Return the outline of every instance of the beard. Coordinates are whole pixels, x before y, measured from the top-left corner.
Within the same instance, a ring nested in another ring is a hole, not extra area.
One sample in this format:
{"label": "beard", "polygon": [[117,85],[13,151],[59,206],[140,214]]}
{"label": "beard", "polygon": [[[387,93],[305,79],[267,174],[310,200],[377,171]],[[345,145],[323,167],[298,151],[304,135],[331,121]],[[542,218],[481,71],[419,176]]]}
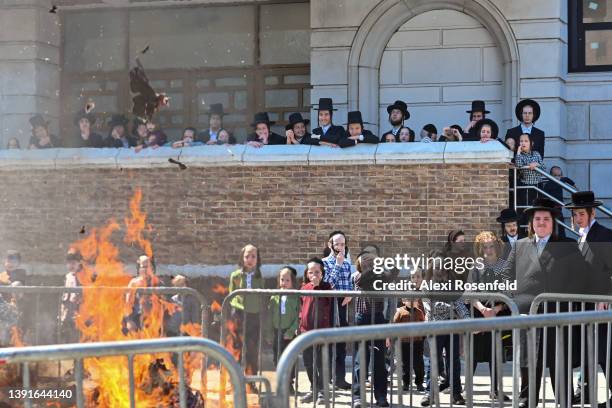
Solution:
{"label": "beard", "polygon": [[390,118],[389,117],[389,121],[393,127],[396,127],[402,125],[403,121],[402,119],[395,121]]}

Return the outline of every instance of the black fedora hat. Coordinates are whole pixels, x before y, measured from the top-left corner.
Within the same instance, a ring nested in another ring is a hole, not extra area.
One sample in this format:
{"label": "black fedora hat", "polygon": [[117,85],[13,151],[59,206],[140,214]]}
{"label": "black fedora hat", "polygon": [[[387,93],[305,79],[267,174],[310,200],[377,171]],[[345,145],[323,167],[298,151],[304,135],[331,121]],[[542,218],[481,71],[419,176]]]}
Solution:
{"label": "black fedora hat", "polygon": [[211,104],[209,110],[209,115],[213,115],[214,114],[218,115],[223,116],[225,115],[223,105],[222,103],[213,103],[215,104]]}
{"label": "black fedora hat", "polygon": [[388,114],[392,114],[391,113],[394,109],[398,109],[399,110],[403,113],[404,119],[404,120],[408,120],[410,118],[410,114],[408,110],[407,105],[406,103],[400,100],[396,100],[393,104],[387,106],[387,110]]}
{"label": "black fedora hat", "polygon": [[496,140],[499,134],[499,128],[495,121],[492,120],[487,118],[485,118],[480,120],[474,125],[476,132],[477,137],[480,138],[480,134],[481,128],[485,125],[489,125],[491,128],[492,138]]}
{"label": "black fedora hat", "polygon": [[571,209],[594,208],[603,205],[603,202],[596,200],[593,191],[580,191],[578,192],[572,193],[572,202],[565,204],[565,208]]}
{"label": "black fedora hat", "polygon": [[92,112],[88,112],[84,109],[81,109],[75,114],[74,119],[74,124],[77,125],[79,124],[80,120],[84,118],[88,120],[92,126],[94,124],[96,119],[94,114]]}
{"label": "black fedora hat", "polygon": [[118,126],[126,126],[129,122],[128,118],[125,115],[121,114],[113,114],[110,119],[108,123],[108,127],[112,129],[113,127]]}
{"label": "black fedora hat", "polygon": [[270,122],[269,117],[267,112],[259,112],[254,115],[254,119],[252,123],[251,122],[251,126],[256,126],[257,124],[264,123],[268,125],[269,126],[273,125],[276,121],[271,121]]}
{"label": "black fedora hat", "polygon": [[310,119],[304,119],[301,114],[302,113],[292,113],[289,117],[289,122],[286,126],[286,130],[294,129],[293,128],[293,126],[298,123],[304,123],[304,125],[308,125],[310,123]]}
{"label": "black fedora hat", "polygon": [[559,208],[557,207],[557,203],[548,198],[544,197],[537,197],[534,201],[531,207],[524,210],[524,214],[528,216],[532,216],[534,212],[539,211],[549,211],[555,218],[559,213]]}
{"label": "black fedora hat", "polygon": [[319,110],[317,111],[323,110],[334,111],[338,110],[333,108],[333,102],[331,98],[320,98],[318,103],[318,107],[315,107],[314,110]]}
{"label": "black fedora hat", "polygon": [[526,99],[521,101],[516,105],[515,110],[515,115],[520,122],[522,122],[522,111],[525,106],[532,106],[533,110],[533,118],[532,122],[536,122],[539,119],[541,111],[540,106],[535,100],[530,99]]}
{"label": "black fedora hat", "polygon": [[366,124],[371,124],[371,123],[363,121],[361,112],[359,111],[349,111],[347,115],[347,123],[345,123],[345,125],[354,124],[359,124],[363,126],[364,122]]}
{"label": "black fedora hat", "polygon": [[471,110],[466,111],[466,113],[481,112],[487,114],[491,112],[487,110],[486,111],[485,102],[481,100],[473,100],[471,104]]}
{"label": "black fedora hat", "polygon": [[495,219],[499,223],[504,223],[518,221],[518,215],[514,209],[510,208],[508,208],[501,210],[500,215],[500,216]]}
{"label": "black fedora hat", "polygon": [[29,121],[32,127],[32,128],[41,127],[47,128],[49,124],[49,122],[44,119],[42,115],[38,114],[36,114],[36,115],[30,118]]}

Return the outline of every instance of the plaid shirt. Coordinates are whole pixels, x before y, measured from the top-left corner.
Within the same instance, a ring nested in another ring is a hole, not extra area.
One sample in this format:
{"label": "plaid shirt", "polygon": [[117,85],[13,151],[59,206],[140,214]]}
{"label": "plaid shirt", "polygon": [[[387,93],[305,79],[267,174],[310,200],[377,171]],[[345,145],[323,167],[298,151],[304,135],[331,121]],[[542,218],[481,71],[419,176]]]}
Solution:
{"label": "plaid shirt", "polygon": [[438,321],[451,320],[451,313],[454,320],[455,319],[466,319],[470,317],[470,314],[461,298],[454,301],[448,302],[433,299],[425,298],[423,302],[425,308],[427,321]]}
{"label": "plaid shirt", "polygon": [[[535,151],[531,151],[530,153],[517,153],[515,157],[515,161],[516,167],[523,167],[527,166],[531,163],[534,162],[538,163],[538,167],[543,170],[546,170],[539,152]],[[519,178],[522,183],[526,185],[536,185],[540,183],[542,177],[539,173],[534,170],[524,169],[519,170]]]}
{"label": "plaid shirt", "polygon": [[323,261],[325,268],[325,274],[324,281],[330,283],[334,290],[344,290],[349,291],[353,290],[353,284],[351,278],[351,264],[345,259],[341,265],[336,265],[336,260],[333,251],[329,256],[323,259]]}
{"label": "plaid shirt", "polygon": [[[385,304],[386,298],[382,297],[375,297],[371,298],[361,297],[357,297],[355,300],[355,314],[370,315],[377,313],[383,313]],[[364,291],[373,290],[373,288],[364,288],[360,286],[362,274],[357,271],[353,276],[355,290]]]}

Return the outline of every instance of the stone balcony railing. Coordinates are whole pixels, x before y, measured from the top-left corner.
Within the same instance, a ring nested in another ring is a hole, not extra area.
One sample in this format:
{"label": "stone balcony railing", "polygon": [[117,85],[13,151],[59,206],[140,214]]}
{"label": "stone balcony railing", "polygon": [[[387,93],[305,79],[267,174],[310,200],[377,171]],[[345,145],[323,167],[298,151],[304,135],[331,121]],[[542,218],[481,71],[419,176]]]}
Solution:
{"label": "stone balcony railing", "polygon": [[190,167],[302,165],[324,165],[361,164],[376,165],[454,163],[509,163],[512,157],[510,152],[500,143],[493,141],[488,143],[472,142],[424,143],[387,143],[375,145],[363,144],[345,149],[316,146],[296,145],[278,145],[256,148],[246,145],[206,146],[179,148],[162,147],[155,149],[144,149],[137,153],[132,149],[90,148],[70,149],[66,148],[33,150],[0,150],[0,170],[94,168],[132,168],[177,167],[167,159],[177,160]]}

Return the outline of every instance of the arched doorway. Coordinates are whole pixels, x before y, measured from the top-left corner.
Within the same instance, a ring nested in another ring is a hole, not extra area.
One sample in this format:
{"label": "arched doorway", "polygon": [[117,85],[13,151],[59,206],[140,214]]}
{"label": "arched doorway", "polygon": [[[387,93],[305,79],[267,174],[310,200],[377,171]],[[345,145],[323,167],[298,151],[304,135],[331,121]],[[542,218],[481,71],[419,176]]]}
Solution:
{"label": "arched doorway", "polygon": [[408,124],[417,133],[426,123],[433,123],[441,132],[443,127],[453,124],[465,125],[467,121],[466,111],[474,99],[485,99],[487,107],[491,112],[488,116],[499,122],[503,121],[504,105],[504,79],[501,52],[494,38],[483,25],[474,18],[460,11],[446,9],[429,11],[415,16],[400,27],[393,35],[387,44],[383,53],[379,73],[379,112],[381,131],[385,131],[386,106],[398,99],[406,101],[412,114]]}
{"label": "arched doorway", "polygon": [[[519,87],[518,47],[509,23],[490,0],[476,0],[468,2],[461,0],[382,0],[367,16],[358,29],[349,54],[348,81],[348,106],[350,110],[360,109],[367,121],[380,123],[383,130],[387,127],[387,116],[380,101],[380,70],[384,53],[392,38],[401,27],[415,18],[431,11],[456,12],[470,17],[486,29],[498,50],[501,69],[501,84],[502,92],[494,118],[499,123],[502,130],[512,124],[513,116],[513,108],[518,99]],[[425,70],[429,68],[417,61],[417,69]],[[458,113],[465,112],[464,105],[456,107]],[[422,126],[425,122],[416,124],[416,117],[413,127]],[[464,118],[460,124],[464,124],[466,116]],[[377,132],[379,127],[374,127]]]}

